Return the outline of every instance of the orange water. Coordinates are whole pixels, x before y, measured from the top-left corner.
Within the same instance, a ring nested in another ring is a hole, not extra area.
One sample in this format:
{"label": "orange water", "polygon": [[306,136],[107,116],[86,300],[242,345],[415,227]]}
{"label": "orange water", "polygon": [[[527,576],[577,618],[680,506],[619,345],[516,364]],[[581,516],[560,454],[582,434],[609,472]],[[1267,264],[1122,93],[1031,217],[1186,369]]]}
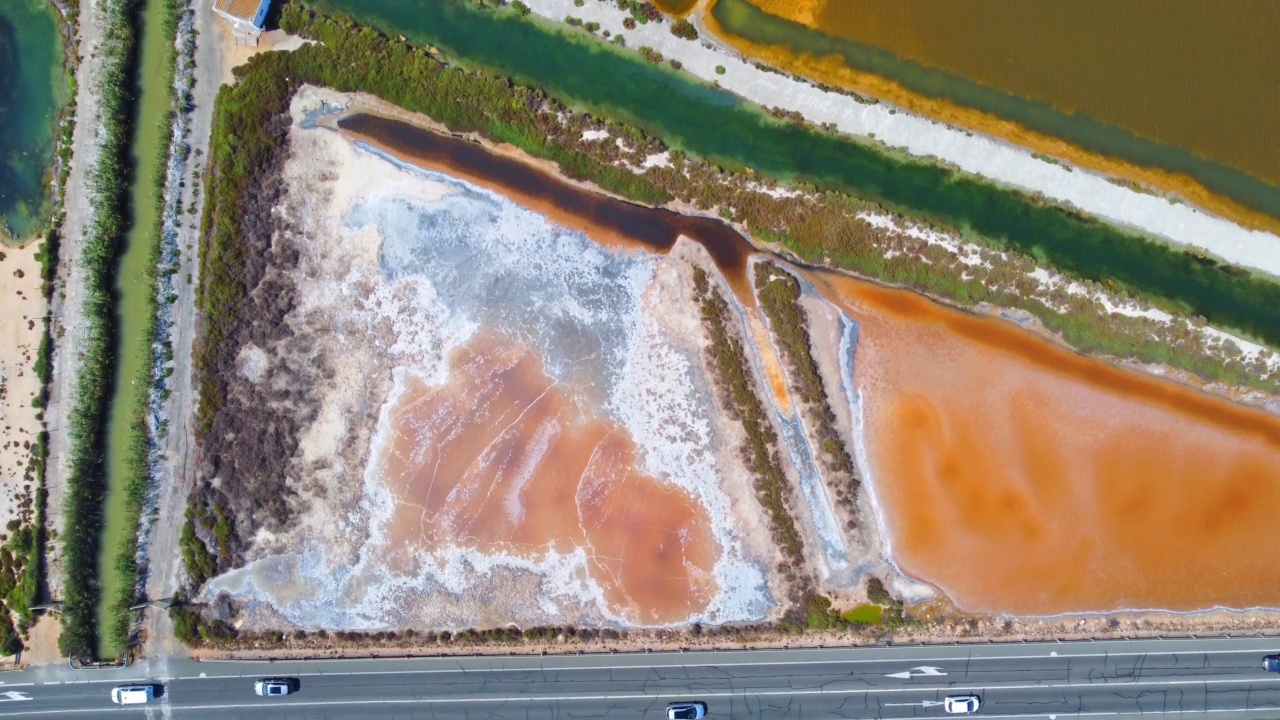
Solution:
{"label": "orange water", "polygon": [[867,451],[877,494],[887,520],[894,559],[905,572],[937,585],[963,609],[986,613],[1039,614],[1130,608],[1189,610],[1212,607],[1280,606],[1280,578],[1271,541],[1280,511],[1280,419],[1153,378],[1080,357],[1000,321],[955,312],[911,294],[841,279],[818,280],[862,325],[856,361],[857,383],[863,396]]}
{"label": "orange water", "polygon": [[645,624],[677,622],[704,610],[716,590],[711,571],[721,552],[704,509],[687,493],[660,483],[636,469],[636,448],[624,429],[589,415],[570,392],[547,376],[536,354],[499,336],[485,333],[453,353],[449,383],[435,388],[411,377],[390,412],[390,432],[380,464],[384,480],[396,502],[389,535],[392,549],[434,549],[454,545],[489,553],[509,553],[537,559],[552,551],[567,554],[581,548],[586,551],[590,573],[615,613]]}

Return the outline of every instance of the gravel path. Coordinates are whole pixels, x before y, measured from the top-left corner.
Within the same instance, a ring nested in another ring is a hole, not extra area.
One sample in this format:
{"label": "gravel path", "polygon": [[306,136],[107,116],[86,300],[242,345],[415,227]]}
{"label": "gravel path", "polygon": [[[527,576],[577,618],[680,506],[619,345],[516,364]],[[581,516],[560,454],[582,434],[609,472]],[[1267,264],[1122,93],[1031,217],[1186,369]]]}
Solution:
{"label": "gravel path", "polygon": [[[172,333],[174,371],[169,381],[172,392],[165,408],[169,429],[163,441],[157,511],[151,526],[146,596],[153,600],[169,598],[177,591],[183,573],[178,542],[185,519],[187,496],[193,484],[196,458],[194,443],[194,416],[197,400],[192,374],[195,288],[198,282],[199,213],[183,215],[178,235],[181,262],[176,277],[177,301],[172,305],[174,314]],[[224,75],[224,60],[220,40],[223,30],[205,1],[190,0],[195,13],[195,78],[188,141],[192,149],[184,175],[183,208],[203,205],[203,173],[208,155],[214,103]],[[151,607],[143,619],[145,657],[186,656],[187,649],[173,637],[173,626],[163,608]]]}

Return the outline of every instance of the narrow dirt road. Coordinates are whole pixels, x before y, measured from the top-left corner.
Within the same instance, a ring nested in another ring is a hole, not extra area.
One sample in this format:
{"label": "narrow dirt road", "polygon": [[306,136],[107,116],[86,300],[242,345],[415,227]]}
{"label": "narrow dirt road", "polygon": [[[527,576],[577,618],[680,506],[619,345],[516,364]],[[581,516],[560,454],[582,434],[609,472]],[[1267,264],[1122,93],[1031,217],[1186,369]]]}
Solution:
{"label": "narrow dirt road", "polygon": [[[197,212],[183,214],[177,236],[180,255],[172,333],[174,372],[170,379],[172,391],[167,404],[168,432],[163,441],[157,511],[152,520],[146,594],[152,600],[170,598],[178,589],[183,573],[179,543],[189,493],[193,483],[196,458],[194,443],[194,415],[198,400],[192,376],[192,354],[195,331],[195,289],[198,282],[199,212],[203,199],[203,174],[208,153],[214,103],[225,72],[221,36],[227,32],[203,0],[191,0],[196,44],[192,111],[189,116],[188,144],[193,148],[184,172],[183,211],[194,206]],[[143,622],[144,656],[153,659],[186,656],[187,649],[174,638],[172,624],[165,609],[153,606],[147,610]]]}

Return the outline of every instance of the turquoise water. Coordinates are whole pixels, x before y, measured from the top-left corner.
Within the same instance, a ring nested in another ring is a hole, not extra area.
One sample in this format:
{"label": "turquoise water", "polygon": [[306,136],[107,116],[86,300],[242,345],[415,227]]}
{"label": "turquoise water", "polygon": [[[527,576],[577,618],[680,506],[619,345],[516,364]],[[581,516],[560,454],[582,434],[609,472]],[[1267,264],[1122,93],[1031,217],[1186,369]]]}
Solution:
{"label": "turquoise water", "polygon": [[49,0],[3,0],[0,4],[0,237],[7,235],[21,239],[40,231],[50,211],[50,200],[47,181],[54,156],[56,117],[68,94],[66,75],[62,68],[63,47],[54,9]]}
{"label": "turquoise water", "polygon": [[1280,284],[1236,273],[1094,220],[1033,202],[1026,195],[995,187],[932,165],[894,159],[873,148],[846,138],[777,122],[733,94],[693,80],[690,76],[648,63],[634,53],[588,39],[587,34],[523,20],[510,13],[485,12],[455,1],[421,3],[410,0],[333,0],[323,3],[377,28],[437,46],[456,59],[543,87],[584,110],[629,121],[672,145],[722,164],[750,167],[773,177],[802,179],[882,202],[890,208],[979,234],[1062,270],[1097,281],[1113,280],[1122,287],[1170,302],[1226,328],[1233,328],[1280,347]]}

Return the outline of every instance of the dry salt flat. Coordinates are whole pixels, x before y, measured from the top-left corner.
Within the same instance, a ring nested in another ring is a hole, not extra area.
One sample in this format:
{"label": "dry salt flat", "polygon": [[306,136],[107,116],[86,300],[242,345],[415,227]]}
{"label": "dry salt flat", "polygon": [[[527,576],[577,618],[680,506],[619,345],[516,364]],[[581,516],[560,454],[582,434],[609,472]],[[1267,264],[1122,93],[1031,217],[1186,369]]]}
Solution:
{"label": "dry salt flat", "polygon": [[[797,111],[814,123],[832,123],[843,133],[874,139],[922,158],[935,158],[992,181],[1035,192],[1114,223],[1149,233],[1178,246],[1199,248],[1227,262],[1280,276],[1280,237],[1271,233],[1248,229],[1195,208],[1112,184],[1105,176],[1075,166],[1055,165],[1036,159],[1029,150],[986,136],[952,127],[882,103],[864,106],[848,96],[824,92],[808,83],[758,69],[733,50],[709,41],[712,36],[704,31],[702,41],[686,41],[671,35],[669,23],[648,23],[627,31],[622,21],[630,15],[611,2],[589,2],[579,8],[570,0],[525,0],[534,12],[555,22],[569,16],[599,23],[602,29],[624,36],[628,47],[648,46],[683,64],[684,70],[708,81],[712,81],[752,102]],[[715,73],[717,64],[726,68],[723,76]]]}

